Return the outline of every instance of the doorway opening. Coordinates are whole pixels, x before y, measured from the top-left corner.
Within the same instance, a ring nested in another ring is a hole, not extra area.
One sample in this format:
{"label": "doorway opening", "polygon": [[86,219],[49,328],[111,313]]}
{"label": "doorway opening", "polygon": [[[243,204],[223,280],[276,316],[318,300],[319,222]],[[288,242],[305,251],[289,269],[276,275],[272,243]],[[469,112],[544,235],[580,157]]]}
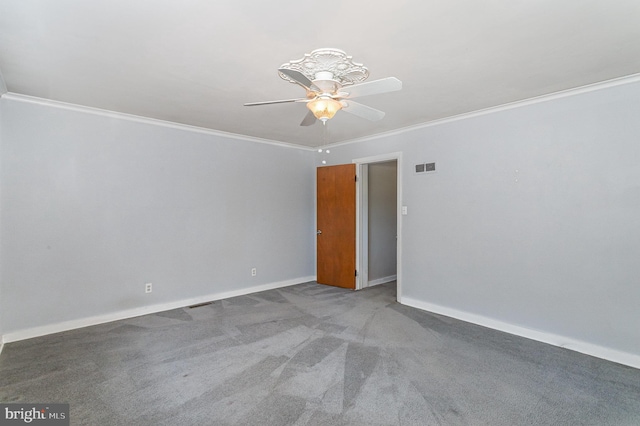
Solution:
{"label": "doorway opening", "polygon": [[401,153],[392,153],[378,156],[355,159],[358,182],[356,189],[356,266],[358,273],[356,290],[395,280],[397,284],[397,301],[401,302],[401,227],[402,217],[400,213],[402,205]]}

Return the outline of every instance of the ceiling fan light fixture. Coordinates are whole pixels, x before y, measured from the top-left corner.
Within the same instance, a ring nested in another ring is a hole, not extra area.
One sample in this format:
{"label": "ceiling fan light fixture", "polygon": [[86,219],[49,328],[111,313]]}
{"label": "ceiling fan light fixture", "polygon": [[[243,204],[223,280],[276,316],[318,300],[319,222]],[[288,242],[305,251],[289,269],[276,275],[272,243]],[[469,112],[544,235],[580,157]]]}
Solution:
{"label": "ceiling fan light fixture", "polygon": [[305,89],[305,97],[301,98],[259,102],[245,103],[244,106],[252,106],[295,102],[300,103],[304,102],[310,111],[301,122],[299,126],[310,126],[318,120],[325,124],[341,109],[353,115],[372,121],[379,121],[385,116],[384,112],[353,101],[352,99],[361,96],[367,96],[399,90],[403,87],[401,81],[393,77],[361,83],[369,77],[368,69],[361,64],[353,62],[351,56],[338,49],[325,48],[315,50],[298,60],[293,60],[280,66],[278,73],[281,78]]}
{"label": "ceiling fan light fixture", "polygon": [[307,107],[314,115],[318,119],[325,122],[333,117],[342,107],[341,103],[329,97],[319,97],[314,100],[307,103]]}

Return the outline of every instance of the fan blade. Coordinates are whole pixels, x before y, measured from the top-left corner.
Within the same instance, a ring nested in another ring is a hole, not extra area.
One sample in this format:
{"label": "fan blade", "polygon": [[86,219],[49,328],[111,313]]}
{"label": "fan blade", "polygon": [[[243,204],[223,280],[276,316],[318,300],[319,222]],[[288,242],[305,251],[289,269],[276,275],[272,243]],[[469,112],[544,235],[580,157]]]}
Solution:
{"label": "fan blade", "polygon": [[310,111],[308,111],[308,112],[300,124],[300,126],[310,126],[316,123],[317,120],[313,113]]}
{"label": "fan blade", "polygon": [[342,97],[348,98],[352,98],[365,96],[401,90],[402,88],[402,82],[398,79],[394,77],[390,77],[382,79],[376,80],[342,88],[339,92],[343,93],[347,93],[347,95]]}
{"label": "fan blade", "polygon": [[384,112],[367,106],[350,100],[342,100],[341,103],[343,107],[342,110],[362,118],[372,121],[376,121],[380,120],[385,116]]}
{"label": "fan blade", "polygon": [[298,71],[284,68],[281,68],[277,70],[283,74],[289,77],[298,83],[302,86],[308,91],[312,91],[311,86],[313,84],[311,80],[308,79],[305,75]]}
{"label": "fan blade", "polygon": [[253,106],[262,105],[277,104],[281,103],[298,102],[306,102],[310,99],[304,98],[298,98],[296,99],[281,100],[269,101],[257,102],[249,103],[245,103],[244,106]]}

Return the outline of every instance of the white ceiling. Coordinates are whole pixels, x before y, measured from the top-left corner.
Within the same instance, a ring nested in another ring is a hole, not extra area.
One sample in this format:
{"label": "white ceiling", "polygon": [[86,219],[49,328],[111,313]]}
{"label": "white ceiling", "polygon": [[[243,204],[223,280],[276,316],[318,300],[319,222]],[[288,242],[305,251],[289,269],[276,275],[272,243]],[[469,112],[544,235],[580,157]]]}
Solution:
{"label": "white ceiling", "polygon": [[[104,109],[254,137],[309,146],[316,146],[351,140],[640,72],[640,0],[464,0],[326,1],[158,0],[1,0],[0,5],[0,69],[9,92]],[[393,76],[403,81],[403,91],[357,99],[362,103],[386,111],[385,119],[373,123],[340,111],[327,125],[325,133],[320,123],[310,127],[298,126],[307,111],[303,104],[285,104],[245,108],[242,103],[304,96],[302,88],[278,78],[277,67],[323,46],[339,48],[370,69],[370,80]]]}

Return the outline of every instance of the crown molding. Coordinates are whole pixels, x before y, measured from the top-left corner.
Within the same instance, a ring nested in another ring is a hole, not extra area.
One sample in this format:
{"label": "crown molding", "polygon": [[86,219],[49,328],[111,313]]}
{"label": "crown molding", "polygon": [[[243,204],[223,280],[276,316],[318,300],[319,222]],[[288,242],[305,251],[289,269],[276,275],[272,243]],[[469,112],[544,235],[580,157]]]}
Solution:
{"label": "crown molding", "polygon": [[317,148],[332,148],[357,143],[365,142],[386,137],[394,136],[421,129],[458,121],[471,118],[522,107],[591,92],[622,85],[640,82],[640,73],[630,75],[590,84],[534,97],[474,111],[435,120],[394,130],[354,139],[316,147]]}
{"label": "crown molding", "polygon": [[[409,132],[489,114],[582,94],[622,85],[640,82],[640,73],[630,75],[530,98],[470,112],[443,118],[372,135],[314,147],[232,133],[156,119],[113,111],[24,95],[6,91],[6,87],[0,73],[0,96],[5,99],[42,105],[75,111],[165,127],[185,131],[256,143],[264,144],[306,151],[316,151],[320,148],[333,148],[346,145],[371,141],[377,139],[399,135]],[[4,87],[5,93],[1,92]]]}
{"label": "crown molding", "polygon": [[315,148],[273,140],[243,135],[200,127],[125,113],[80,105],[26,95],[11,92],[7,92],[2,97],[3,99],[46,106],[61,109],[119,119],[169,128],[184,131],[249,142],[265,144],[281,147],[307,151],[315,151]]}

